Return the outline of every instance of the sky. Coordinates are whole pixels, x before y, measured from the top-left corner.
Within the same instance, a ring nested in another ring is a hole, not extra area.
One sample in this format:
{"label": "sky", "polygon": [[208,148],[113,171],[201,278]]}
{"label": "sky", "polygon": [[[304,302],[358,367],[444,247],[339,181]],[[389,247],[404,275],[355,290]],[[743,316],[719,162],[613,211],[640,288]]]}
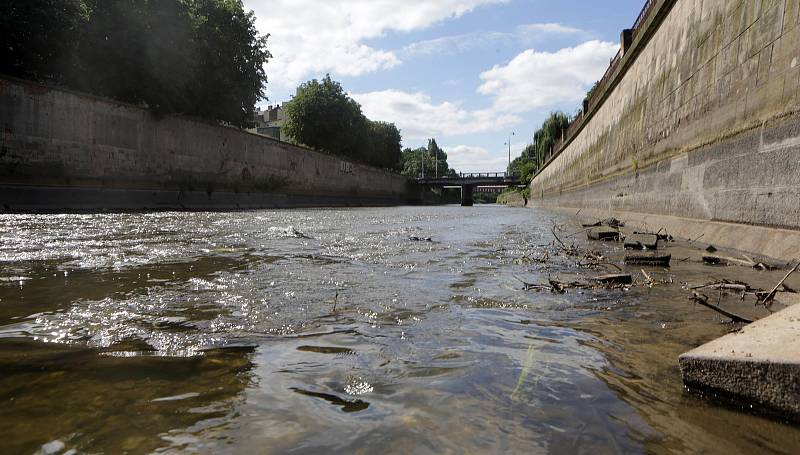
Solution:
{"label": "sky", "polygon": [[611,58],[618,52],[620,31],[632,25],[645,0],[246,0],[245,7],[256,12],[258,30],[269,35],[268,47],[273,56],[266,68],[269,80],[262,106],[289,101],[301,82],[331,74],[360,105],[367,118],[395,123],[402,133],[404,147],[424,146],[431,137],[447,152],[450,165],[460,172],[504,172],[508,163],[507,142],[511,141],[511,159],[519,155],[548,114],[557,109],[573,115],[590,86],[604,74]]}

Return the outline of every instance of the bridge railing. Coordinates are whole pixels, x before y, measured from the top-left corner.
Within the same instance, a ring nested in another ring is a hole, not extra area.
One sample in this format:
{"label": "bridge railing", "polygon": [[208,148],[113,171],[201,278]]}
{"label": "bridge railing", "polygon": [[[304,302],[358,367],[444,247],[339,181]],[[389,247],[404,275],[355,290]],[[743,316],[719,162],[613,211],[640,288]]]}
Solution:
{"label": "bridge railing", "polygon": [[423,178],[418,178],[418,180],[433,180],[466,179],[489,178],[512,178],[517,176],[514,174],[509,174],[506,172],[489,172],[485,173],[461,173],[439,176],[440,177],[427,176]]}

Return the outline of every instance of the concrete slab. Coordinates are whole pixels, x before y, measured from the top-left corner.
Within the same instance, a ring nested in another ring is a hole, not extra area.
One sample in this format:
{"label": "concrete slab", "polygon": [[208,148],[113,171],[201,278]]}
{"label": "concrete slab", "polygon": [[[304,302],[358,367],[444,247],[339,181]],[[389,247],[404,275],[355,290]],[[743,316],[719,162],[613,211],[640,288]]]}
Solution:
{"label": "concrete slab", "polygon": [[609,227],[602,226],[600,227],[593,228],[586,232],[589,240],[598,240],[615,241],[620,239],[620,233],[617,229]]}
{"label": "concrete slab", "polygon": [[658,236],[654,234],[632,234],[625,237],[624,247],[627,249],[635,249],[640,250],[644,249],[653,250],[657,249],[658,245]]}
{"label": "concrete slab", "polygon": [[794,305],[786,309],[748,325],[741,331],[724,336],[680,356],[679,362],[684,382],[687,386],[711,390],[760,404],[771,409],[800,417],[800,305]]}

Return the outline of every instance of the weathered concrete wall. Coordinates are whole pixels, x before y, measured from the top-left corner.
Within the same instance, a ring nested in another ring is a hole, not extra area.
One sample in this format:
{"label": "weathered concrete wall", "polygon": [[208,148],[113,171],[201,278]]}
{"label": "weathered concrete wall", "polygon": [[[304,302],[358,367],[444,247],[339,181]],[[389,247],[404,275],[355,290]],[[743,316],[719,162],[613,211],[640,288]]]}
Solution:
{"label": "weathered concrete wall", "polygon": [[800,229],[800,118],[795,114],[800,107],[800,0],[663,0],[656,3],[662,15],[653,14],[623,57],[622,67],[598,108],[588,113],[584,126],[532,182],[530,205],[602,209],[608,212],[622,211],[796,229]]}
{"label": "weathered concrete wall", "polygon": [[238,130],[173,116],[156,120],[148,110],[102,99],[13,80],[0,79],[0,124],[3,128],[0,156],[0,204],[9,210],[76,208],[222,208],[321,205],[395,204],[409,202],[410,187],[404,177]]}

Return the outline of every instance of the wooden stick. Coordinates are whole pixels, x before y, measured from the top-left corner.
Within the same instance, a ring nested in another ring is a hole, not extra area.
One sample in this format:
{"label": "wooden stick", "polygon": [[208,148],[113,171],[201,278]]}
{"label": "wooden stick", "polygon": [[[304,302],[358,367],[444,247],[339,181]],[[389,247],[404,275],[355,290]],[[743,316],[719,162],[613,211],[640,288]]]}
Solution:
{"label": "wooden stick", "polygon": [[553,287],[548,285],[543,285],[531,283],[529,283],[514,275],[514,278],[521,282],[524,286],[524,290],[536,289],[543,290],[541,289],[553,291]]}
{"label": "wooden stick", "polygon": [[774,301],[774,297],[778,289],[789,277],[791,275],[800,267],[800,260],[784,277],[770,292],[760,303],[765,305],[766,308],[770,308]]}
{"label": "wooden stick", "polygon": [[645,277],[648,282],[652,283],[653,281],[651,277],[646,273],[644,269],[641,269],[641,271]]}
{"label": "wooden stick", "polygon": [[720,283],[709,284],[696,286],[691,287],[692,290],[703,289],[732,290],[744,292],[750,290],[749,286],[740,284]]}
{"label": "wooden stick", "polygon": [[727,311],[718,306],[708,303],[708,297],[704,295],[694,292],[690,299],[701,305],[713,310],[729,318],[734,322],[739,322],[743,323],[748,324],[752,323],[753,321],[743,317]]}

